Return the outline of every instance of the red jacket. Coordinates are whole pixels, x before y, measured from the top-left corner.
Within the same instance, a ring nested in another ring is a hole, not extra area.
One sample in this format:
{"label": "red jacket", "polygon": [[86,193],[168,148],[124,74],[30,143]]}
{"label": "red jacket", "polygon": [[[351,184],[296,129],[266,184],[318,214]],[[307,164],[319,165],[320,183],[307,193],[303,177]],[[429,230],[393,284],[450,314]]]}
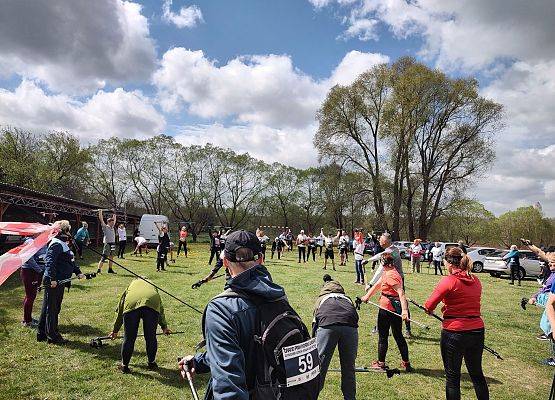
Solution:
{"label": "red jacket", "polygon": [[458,271],[452,274],[443,278],[438,284],[423,306],[429,311],[433,311],[440,302],[443,302],[442,312],[444,317],[443,328],[447,330],[456,331],[466,331],[484,328],[484,323],[482,319],[480,310],[482,285],[477,277],[459,269]]}

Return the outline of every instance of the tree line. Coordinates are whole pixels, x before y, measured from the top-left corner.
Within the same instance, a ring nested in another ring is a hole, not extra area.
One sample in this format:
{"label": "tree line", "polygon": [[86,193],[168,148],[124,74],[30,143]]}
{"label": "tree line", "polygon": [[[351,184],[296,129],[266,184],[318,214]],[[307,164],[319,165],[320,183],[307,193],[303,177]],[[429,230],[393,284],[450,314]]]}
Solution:
{"label": "tree line", "polygon": [[[497,218],[480,204],[466,196],[467,190],[495,158],[493,138],[502,125],[502,106],[478,95],[478,84],[474,79],[451,78],[410,58],[402,58],[395,63],[378,65],[359,76],[351,85],[332,87],[317,114],[319,127],[313,139],[320,161],[318,166],[301,169],[277,163],[270,164],[250,156],[214,146],[182,146],[170,136],[160,135],[144,140],[113,137],[84,147],[73,134],[66,132],[36,133],[13,127],[3,127],[0,132],[0,180],[42,191],[136,213],[164,214],[176,221],[192,221],[193,237],[215,225],[234,228],[267,225],[284,226],[316,233],[323,227],[327,230],[363,228],[367,230],[390,230],[395,239],[414,239],[464,240],[468,243],[512,243],[518,234],[548,243],[553,242],[553,222],[534,209],[520,209]],[[527,224],[510,222],[525,219]]]}

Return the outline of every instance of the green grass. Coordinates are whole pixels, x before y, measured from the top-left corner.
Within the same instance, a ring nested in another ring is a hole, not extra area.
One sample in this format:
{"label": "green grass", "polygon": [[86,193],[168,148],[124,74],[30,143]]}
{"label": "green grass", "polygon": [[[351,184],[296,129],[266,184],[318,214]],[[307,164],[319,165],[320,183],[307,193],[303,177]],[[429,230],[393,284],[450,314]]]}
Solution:
{"label": "green grass", "polygon": [[[116,305],[120,295],[132,278],[124,271],[116,267],[117,276],[105,274],[93,280],[76,283],[65,296],[60,317],[60,330],[70,342],[64,348],[35,342],[35,332],[20,326],[23,289],[16,273],[0,288],[0,399],[164,399],[191,398],[187,387],[180,381],[176,368],[176,357],[193,352],[193,347],[201,339],[200,315],[167,296],[162,295],[170,328],[187,331],[189,335],[178,335],[160,338],[157,360],[161,368],[155,372],[147,370],[143,339],[139,338],[131,361],[132,375],[122,375],[116,370],[121,341],[111,342],[102,349],[89,348],[91,337],[107,334],[111,329]],[[522,287],[510,287],[505,279],[497,279],[481,274],[483,289],[482,309],[487,328],[486,343],[502,354],[506,361],[500,361],[484,352],[484,370],[489,382],[492,399],[546,399],[554,370],[538,363],[550,354],[547,343],[536,340],[540,310],[532,307],[526,312],[519,308],[519,299],[538,290],[536,281],[525,281]],[[412,317],[433,327],[428,332],[414,327],[415,338],[409,341],[410,358],[417,373],[397,376],[388,381],[383,374],[365,373],[357,375],[358,399],[444,399],[444,378],[438,341],[440,332],[438,322],[412,307]],[[189,259],[180,258],[164,273],[155,273],[155,253],[140,257],[128,256],[122,263],[136,272],[147,276],[162,287],[201,310],[209,299],[221,291],[223,283],[221,278],[193,291],[189,286],[207,273],[208,246],[192,245]],[[291,303],[310,327],[313,303],[321,285],[321,261],[298,265],[291,252],[282,261],[270,260],[267,264],[276,282],[285,287]],[[377,336],[370,333],[376,318],[376,309],[365,305],[361,311],[359,352],[357,366],[368,366],[376,356]],[[417,301],[423,302],[438,280],[435,276],[424,273],[407,275],[407,294]],[[362,288],[354,284],[354,268],[350,265],[330,274],[343,284],[348,294],[353,297],[362,293]],[[342,399],[339,373],[329,372],[320,400]],[[391,337],[387,361],[392,367],[400,363],[400,355]],[[462,383],[463,399],[475,398],[469,379],[465,372]],[[90,256],[81,264],[85,272],[94,271],[97,257]],[[202,395],[207,377],[199,376],[196,383]],[[34,316],[38,317],[41,301],[40,295],[35,304]],[[339,368],[337,351],[330,368]]]}

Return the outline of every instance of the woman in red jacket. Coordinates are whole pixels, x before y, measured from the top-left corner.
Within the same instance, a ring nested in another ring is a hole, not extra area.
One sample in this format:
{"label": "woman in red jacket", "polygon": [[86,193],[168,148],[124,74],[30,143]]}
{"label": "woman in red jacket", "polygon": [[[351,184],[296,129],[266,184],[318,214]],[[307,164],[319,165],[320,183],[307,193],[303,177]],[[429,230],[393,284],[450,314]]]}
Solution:
{"label": "woman in red jacket", "polygon": [[463,357],[472,381],[478,400],[489,400],[489,390],[482,369],[482,357],[485,331],[480,309],[482,287],[478,278],[470,273],[472,266],[471,261],[457,246],[446,250],[444,262],[450,274],[440,281],[424,306],[430,314],[440,302],[444,303],[442,310],[444,319],[441,340],[441,352],[446,375],[446,400],[459,400],[461,396],[460,387],[461,369]]}

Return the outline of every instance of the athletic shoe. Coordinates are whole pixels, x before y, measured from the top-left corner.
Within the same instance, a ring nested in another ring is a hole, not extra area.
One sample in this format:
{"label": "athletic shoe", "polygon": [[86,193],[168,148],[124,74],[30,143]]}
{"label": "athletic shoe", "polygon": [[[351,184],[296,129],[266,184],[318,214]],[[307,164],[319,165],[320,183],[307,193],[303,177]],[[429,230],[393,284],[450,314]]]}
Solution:
{"label": "athletic shoe", "polygon": [[113,274],[118,274],[112,269],[110,269],[109,268],[108,273]]}
{"label": "athletic shoe", "polygon": [[546,359],[541,362],[544,365],[555,367],[555,358],[551,357],[551,358]]}
{"label": "athletic shoe", "polygon": [[123,374],[127,374],[132,372],[131,371],[129,367],[126,365],[120,364],[119,363],[118,368]]}
{"label": "athletic shoe", "polygon": [[32,322],[30,322],[22,321],[21,324],[23,327],[27,327],[31,328],[32,326]]}
{"label": "athletic shoe", "polygon": [[63,338],[64,337],[61,337],[57,339],[52,339],[48,338],[46,343],[58,345],[63,345],[68,343],[68,340]]}
{"label": "athletic shoe", "polygon": [[377,334],[378,332],[377,326],[374,326],[371,332],[373,334]]}
{"label": "athletic shoe", "polygon": [[158,368],[158,364],[155,362],[150,362],[149,361],[147,369],[148,368],[150,370],[157,370]]}
{"label": "athletic shoe", "polygon": [[526,310],[526,306],[529,300],[530,299],[524,298],[522,298],[520,304],[522,309],[525,310]]}
{"label": "athletic shoe", "polygon": [[38,341],[36,342],[42,342],[47,341],[47,336],[42,334],[37,334],[36,340]]}
{"label": "athletic shoe", "polygon": [[402,361],[400,365],[402,369],[403,367],[407,373],[409,373],[414,372],[414,368],[411,367],[410,362],[408,362]]}
{"label": "athletic shoe", "polygon": [[102,272],[100,268],[97,270],[97,274],[103,273]]}
{"label": "athletic shoe", "polygon": [[162,271],[166,271],[166,269],[165,268],[161,268]]}
{"label": "athletic shoe", "polygon": [[387,370],[387,368],[385,362],[375,361],[373,361],[371,365],[371,369],[378,372],[386,372]]}
{"label": "athletic shoe", "polygon": [[537,338],[538,340],[543,341],[547,341],[551,339],[545,334],[543,333],[537,336]]}

